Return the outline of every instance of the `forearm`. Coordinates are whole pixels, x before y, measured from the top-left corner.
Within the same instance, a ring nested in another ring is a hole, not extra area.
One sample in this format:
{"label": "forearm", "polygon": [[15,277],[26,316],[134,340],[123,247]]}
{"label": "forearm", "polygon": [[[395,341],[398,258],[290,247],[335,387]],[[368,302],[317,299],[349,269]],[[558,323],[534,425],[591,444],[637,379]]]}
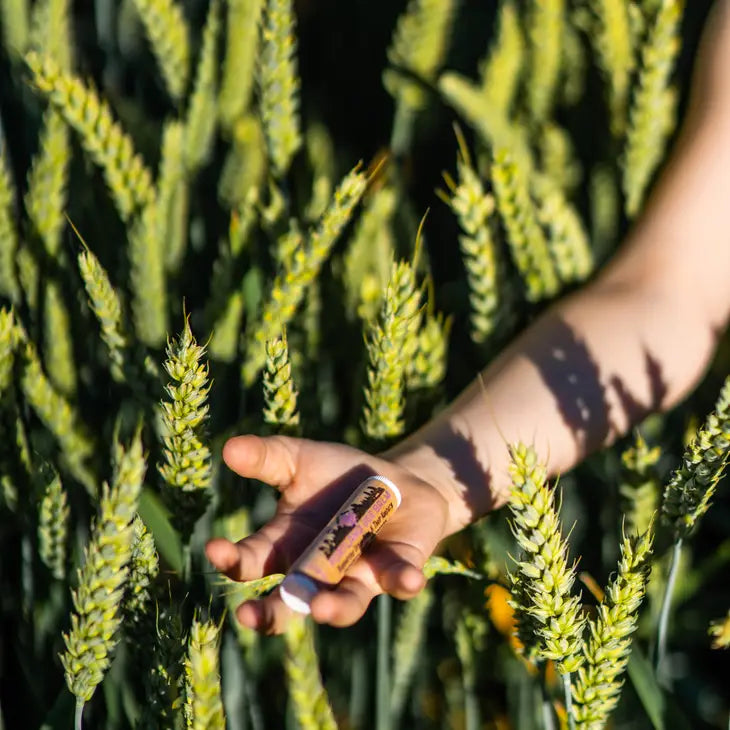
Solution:
{"label": "forearm", "polygon": [[529,327],[445,412],[391,451],[388,455],[458,498],[451,501],[453,530],[505,502],[509,487],[509,444],[519,440],[533,444],[553,474],[565,472],[590,452],[611,442],[652,410],[670,407],[691,389],[705,369],[728,315],[730,266],[730,82],[725,74],[730,65],[730,21],[727,2],[723,0],[703,45],[691,110],[669,165],[657,185],[645,213],[621,251],[595,282],[552,307]]}

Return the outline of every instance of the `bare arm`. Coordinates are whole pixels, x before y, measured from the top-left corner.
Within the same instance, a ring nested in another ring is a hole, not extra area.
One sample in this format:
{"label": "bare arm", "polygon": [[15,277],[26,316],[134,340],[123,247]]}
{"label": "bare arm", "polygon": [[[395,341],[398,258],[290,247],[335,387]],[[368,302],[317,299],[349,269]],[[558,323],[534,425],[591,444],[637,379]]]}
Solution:
{"label": "bare arm", "polygon": [[[241,475],[266,482],[280,490],[276,516],[254,534],[235,543],[222,539],[210,540],[205,551],[214,566],[236,580],[252,580],[272,571],[285,571],[364,475],[385,473],[399,485],[404,501],[363,557],[356,561],[335,589],[320,592],[311,603],[314,620],[342,626],[359,620],[372,598],[385,590],[403,599],[414,595],[425,583],[421,568],[441,540],[505,501],[509,484],[507,444],[519,439],[534,444],[554,474],[567,471],[589,452],[609,443],[652,410],[672,406],[692,388],[706,367],[730,309],[730,0],[719,0],[703,44],[694,85],[691,109],[671,158],[642,217],[617,256],[593,283],[555,305],[535,322],[442,414],[380,458],[343,445],[282,437],[239,436],[228,441],[222,454],[228,466]],[[236,614],[241,622],[260,631],[281,632],[289,613],[276,592],[263,599],[244,603]]]}
{"label": "bare arm", "polygon": [[730,4],[723,0],[715,8],[707,29],[695,75],[690,110],[671,158],[642,217],[619,254],[594,282],[554,306],[530,326],[443,414],[388,453],[388,457],[461,496],[451,504],[454,521],[463,525],[504,502],[509,483],[507,443],[521,440],[534,444],[554,474],[568,470],[589,452],[607,444],[651,411],[673,405],[693,387],[705,368],[730,313],[730,23]]}

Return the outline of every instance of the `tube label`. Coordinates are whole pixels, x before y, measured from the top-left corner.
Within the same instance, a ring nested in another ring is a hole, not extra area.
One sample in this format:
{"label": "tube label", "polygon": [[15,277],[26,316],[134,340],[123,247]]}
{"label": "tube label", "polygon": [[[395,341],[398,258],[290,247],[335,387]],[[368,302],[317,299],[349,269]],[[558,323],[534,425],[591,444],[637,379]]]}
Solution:
{"label": "tube label", "polygon": [[324,528],[291,568],[290,572],[299,572],[321,583],[333,586],[337,584],[351,564],[358,558],[399,504],[400,497],[394,485],[376,477],[370,477],[362,483]]}

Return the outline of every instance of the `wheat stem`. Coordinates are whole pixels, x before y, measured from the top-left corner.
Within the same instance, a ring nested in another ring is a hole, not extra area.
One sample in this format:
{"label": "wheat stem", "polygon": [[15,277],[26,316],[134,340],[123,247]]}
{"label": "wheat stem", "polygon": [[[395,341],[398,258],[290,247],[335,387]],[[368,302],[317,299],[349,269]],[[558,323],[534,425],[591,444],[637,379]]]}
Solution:
{"label": "wheat stem", "polygon": [[658,626],[655,660],[655,669],[660,680],[665,680],[665,666],[668,630],[672,599],[680,562],[683,541],[680,537],[673,543],[670,568],[662,600]]}

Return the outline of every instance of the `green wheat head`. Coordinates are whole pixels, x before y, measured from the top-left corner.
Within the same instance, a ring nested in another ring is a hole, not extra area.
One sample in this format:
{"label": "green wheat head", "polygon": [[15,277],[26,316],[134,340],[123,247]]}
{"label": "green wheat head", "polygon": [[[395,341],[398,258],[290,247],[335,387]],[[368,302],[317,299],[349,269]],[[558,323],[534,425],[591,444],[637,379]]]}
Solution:
{"label": "green wheat head", "polygon": [[44,372],[37,352],[32,343],[27,342],[24,349],[23,366],[21,385],[26,400],[46,427],[54,436],[58,442],[65,460],[71,473],[93,494],[96,489],[95,482],[89,471],[86,463],[95,450],[93,442],[72,406],[53,386]]}
{"label": "green wheat head", "polygon": [[582,174],[581,163],[577,156],[570,137],[566,130],[553,122],[547,122],[541,128],[538,142],[541,172],[545,174],[552,185],[559,187],[568,196],[581,182]]}
{"label": "green wheat head", "polygon": [[397,193],[392,187],[382,186],[368,195],[364,204],[363,209],[343,258],[343,276],[345,304],[348,313],[352,318],[356,313],[365,323],[373,320],[377,315],[390,272],[390,263],[394,255],[395,245],[392,223],[398,198]]}
{"label": "green wheat head", "polygon": [[21,340],[20,334],[16,326],[14,313],[12,309],[3,308],[0,308],[0,395],[1,397],[10,386],[13,380],[13,367],[16,349]]}
{"label": "green wheat head", "polygon": [[93,161],[101,168],[113,199],[122,220],[128,221],[135,211],[147,204],[153,197],[152,177],[142,160],[135,152],[131,139],[113,119],[107,103],[99,98],[95,92],[88,88],[76,77],[62,70],[55,60],[47,56],[42,57],[34,52],[26,55],[26,62],[32,74],[32,84],[63,117],[67,124],[78,133],[82,146]]}
{"label": "green wheat head", "polygon": [[40,0],[33,7],[29,48],[46,54],[55,60],[64,71],[70,71],[73,65],[74,40],[71,31],[72,22],[70,0]]}
{"label": "green wheat head", "polygon": [[557,293],[560,283],[550,253],[547,241],[538,221],[538,214],[529,192],[526,175],[506,150],[502,149],[495,151],[492,169],[492,179],[498,212],[507,233],[507,238],[514,261],[523,279],[528,300],[535,301],[553,296]]}
{"label": "green wheat head", "polygon": [[111,485],[103,484],[98,514],[85,555],[83,567],[78,571],[78,584],[72,595],[75,610],[71,617],[71,629],[64,637],[66,649],[61,658],[65,671],[67,685],[80,704],[89,700],[103,677],[111,661],[111,653],[118,640],[118,632],[121,622],[120,606],[129,570],[133,538],[133,522],[146,467],[140,430],[127,449],[116,443],[115,469]]}
{"label": "green wheat head", "polygon": [[52,478],[47,484],[40,502],[38,524],[38,543],[39,555],[42,561],[50,571],[54,578],[61,581],[66,575],[66,569],[68,526],[70,512],[66,493],[58,473],[54,473]]}
{"label": "green wheat head", "polygon": [[264,179],[266,168],[265,142],[261,123],[253,114],[243,116],[237,120],[232,128],[232,145],[227,155],[218,184],[219,195],[225,204],[233,210],[246,206],[251,196],[257,195]]}
{"label": "green wheat head", "polygon": [[363,418],[363,430],[369,438],[380,440],[400,435],[403,430],[404,392],[406,364],[413,355],[417,346],[417,334],[421,319],[420,306],[421,293],[417,286],[414,268],[408,261],[393,263],[390,278],[378,318],[369,326],[366,341],[369,360]]}
{"label": "green wheat head", "polygon": [[482,63],[480,71],[482,92],[489,104],[506,118],[510,116],[511,110],[520,81],[524,65],[525,46],[517,10],[512,0],[503,0],[500,6],[497,35],[488,55]]}
{"label": "green wheat head", "polygon": [[596,53],[599,65],[608,83],[608,95],[611,118],[611,130],[616,137],[621,136],[625,129],[631,79],[636,62],[632,41],[633,37],[630,22],[629,2],[625,0],[593,0],[591,6],[597,21],[591,37]]}
{"label": "green wheat head", "polygon": [[20,60],[27,49],[29,37],[30,20],[29,0],[1,0],[0,5],[0,27],[2,31],[2,41],[8,55],[11,59]]}
{"label": "green wheat head", "polygon": [[709,634],[713,637],[712,644],[712,649],[726,649],[730,648],[730,611],[729,611],[725,618],[711,622],[709,630]]}
{"label": "green wheat head", "polygon": [[625,196],[626,214],[634,218],[642,204],[647,187],[663,155],[667,139],[675,124],[676,91],[670,84],[670,79],[680,47],[680,36],[679,29],[684,7],[684,0],[664,0],[641,49],[637,81],[629,112],[629,119],[624,156],[622,185]]}
{"label": "green wheat head", "polygon": [[16,253],[16,261],[18,280],[25,304],[27,305],[33,318],[37,319],[39,315],[39,305],[41,277],[39,264],[37,255],[27,241],[22,241],[19,246]]}
{"label": "green wheat head", "polygon": [[44,116],[38,153],[33,160],[28,177],[28,191],[25,197],[25,208],[33,228],[42,242],[48,254],[53,258],[57,257],[63,229],[66,223],[64,215],[66,206],[68,169],[71,153],[68,127],[62,116],[54,108],[49,108]]}
{"label": "green wheat head", "polygon": [[650,448],[640,433],[637,433],[635,443],[622,453],[623,476],[622,483],[619,489],[624,505],[625,522],[627,530],[631,533],[642,534],[647,531],[657,509],[659,500],[659,479],[655,469],[661,455],[661,449],[657,447]]}
{"label": "green wheat head", "polygon": [[295,716],[302,730],[337,730],[337,725],[320,675],[313,626],[311,619],[295,616],[290,622],[284,635],[286,647],[284,666],[287,678],[289,692]]}
{"label": "green wheat head", "polygon": [[527,73],[527,97],[529,110],[534,121],[541,122],[549,117],[556,94],[556,90],[561,68],[562,44],[564,33],[563,29],[565,22],[566,4],[565,0],[530,0],[527,18],[527,35],[529,39]]}
{"label": "green wheat head", "polygon": [[[453,21],[457,4],[454,0],[410,0],[405,12],[400,17],[388,51],[388,59],[394,66],[408,70],[421,79],[427,82],[433,81],[446,55]],[[386,88],[399,102],[409,109],[418,110],[425,106],[428,96],[421,85],[388,69],[383,76]]]}
{"label": "green wheat head", "polygon": [[106,271],[92,252],[87,248],[78,254],[78,265],[87,295],[89,305],[100,324],[102,339],[107,349],[112,375],[117,382],[125,381],[126,352],[128,345],[124,331],[122,309],[120,298],[110,281]]}
{"label": "green wheat head", "polygon": [[153,537],[140,517],[136,514],[132,524],[133,536],[128,578],[122,607],[125,615],[125,625],[127,629],[132,629],[144,616],[153,610],[152,601],[151,585],[159,573],[159,558]]}
{"label": "green wheat head", "polygon": [[21,296],[21,291],[16,272],[16,260],[18,248],[18,235],[16,222],[17,218],[15,211],[15,189],[10,176],[4,143],[0,143],[0,294],[14,304],[19,304]]}
{"label": "green wheat head", "polygon": [[259,25],[265,0],[230,0],[227,4],[227,38],[218,103],[219,116],[222,127],[229,132],[233,129],[236,123],[246,112],[249,106],[255,79],[257,57],[259,46]]}
{"label": "green wheat head", "polygon": [[137,12],[142,21],[149,39],[152,51],[159,65],[166,88],[172,100],[179,103],[184,93],[189,79],[189,30],[180,4],[174,0],[133,0]]}
{"label": "green wheat head", "polygon": [[261,316],[250,337],[242,370],[244,383],[250,386],[264,365],[266,357],[266,342],[278,336],[290,322],[303,298],[307,289],[315,279],[340,234],[352,215],[354,209],[365,191],[367,180],[366,176],[356,168],[346,175],[335,192],[332,200],[315,228],[311,231],[303,245],[293,252],[290,260],[285,263],[275,278],[270,291],[264,302]]}
{"label": "green wheat head", "polygon": [[284,431],[296,430],[299,424],[299,413],[297,409],[297,392],[293,383],[287,338],[285,331],[281,336],[266,343],[267,359],[263,377],[264,393],[264,421],[275,426]]}
{"label": "green wheat head", "polygon": [[585,663],[578,671],[577,680],[573,685],[574,709],[576,727],[597,730],[604,727],[609,715],[617,705],[622,685],[620,678],[628,664],[631,647],[631,634],[636,630],[639,609],[644,597],[650,569],[649,561],[652,549],[653,531],[651,527],[644,534],[628,537],[624,536],[621,546],[621,555],[616,576],[606,589],[605,596],[598,608],[597,619],[589,621],[590,637],[583,647]]}
{"label": "green wheat head", "polygon": [[730,378],[727,378],[722,388],[714,410],[708,417],[684,452],[681,465],[674,473],[664,492],[662,506],[662,520],[673,529],[675,539],[682,539],[688,536],[700,518],[709,508],[717,483],[723,474],[726,466],[730,445]]}
{"label": "green wheat head", "polygon": [[295,17],[292,0],[267,0],[261,32],[261,42],[258,67],[258,79],[261,115],[269,158],[275,176],[280,178],[286,174],[294,155],[301,145],[301,137],[299,115],[299,82],[296,59]]}
{"label": "green wheat head", "polygon": [[203,33],[203,40],[193,90],[189,100],[185,122],[184,145],[184,156],[186,167],[190,173],[197,171],[207,160],[210,154],[216,128],[217,116],[213,111],[217,102],[217,88],[218,66],[217,45],[221,22],[219,0],[213,0],[210,5]]}
{"label": "green wheat head", "polygon": [[558,186],[550,185],[538,192],[539,203],[538,218],[548,232],[547,242],[556,272],[561,282],[567,284],[585,280],[592,272],[594,264],[588,236],[579,213],[576,209],[566,198],[562,190]]}
{"label": "green wheat head", "polygon": [[73,399],[77,389],[77,377],[70,316],[58,282],[53,280],[46,283],[44,294],[44,361],[48,375],[56,390],[66,398]]}
{"label": "green wheat head", "polygon": [[471,311],[470,320],[471,325],[470,332],[472,341],[483,344],[496,329],[500,304],[499,269],[496,245],[489,225],[495,208],[494,197],[485,192],[482,182],[472,164],[463,138],[459,133],[460,153],[457,159],[457,182],[447,174],[443,175],[450,193],[440,195],[455,214],[463,234],[458,237],[466,270]]}
{"label": "green wheat head", "polygon": [[[430,311],[424,315],[422,323],[418,331],[415,351],[412,358],[408,362],[406,368],[406,386],[410,390],[435,388],[442,382],[446,374],[448,355],[448,343],[452,320],[440,313],[435,314]],[[428,306],[432,309],[432,299]]]}
{"label": "green wheat head", "polygon": [[518,443],[510,448],[512,487],[509,509],[512,515],[511,528],[522,551],[514,571],[510,571],[513,601],[519,628],[518,633],[529,654],[543,660],[553,660],[561,674],[568,674],[577,670],[584,662],[581,650],[585,620],[582,614],[580,596],[570,595],[575,578],[575,565],[568,565],[568,544],[562,534],[553,491],[548,487],[545,467],[539,463],[536,452],[531,448]]}
{"label": "green wheat head", "polygon": [[225,730],[226,725],[221,693],[219,662],[219,650],[220,626],[210,621],[203,622],[196,616],[193,620],[188,643],[188,652],[185,664],[186,688],[186,702],[185,713],[188,729],[193,730]]}

